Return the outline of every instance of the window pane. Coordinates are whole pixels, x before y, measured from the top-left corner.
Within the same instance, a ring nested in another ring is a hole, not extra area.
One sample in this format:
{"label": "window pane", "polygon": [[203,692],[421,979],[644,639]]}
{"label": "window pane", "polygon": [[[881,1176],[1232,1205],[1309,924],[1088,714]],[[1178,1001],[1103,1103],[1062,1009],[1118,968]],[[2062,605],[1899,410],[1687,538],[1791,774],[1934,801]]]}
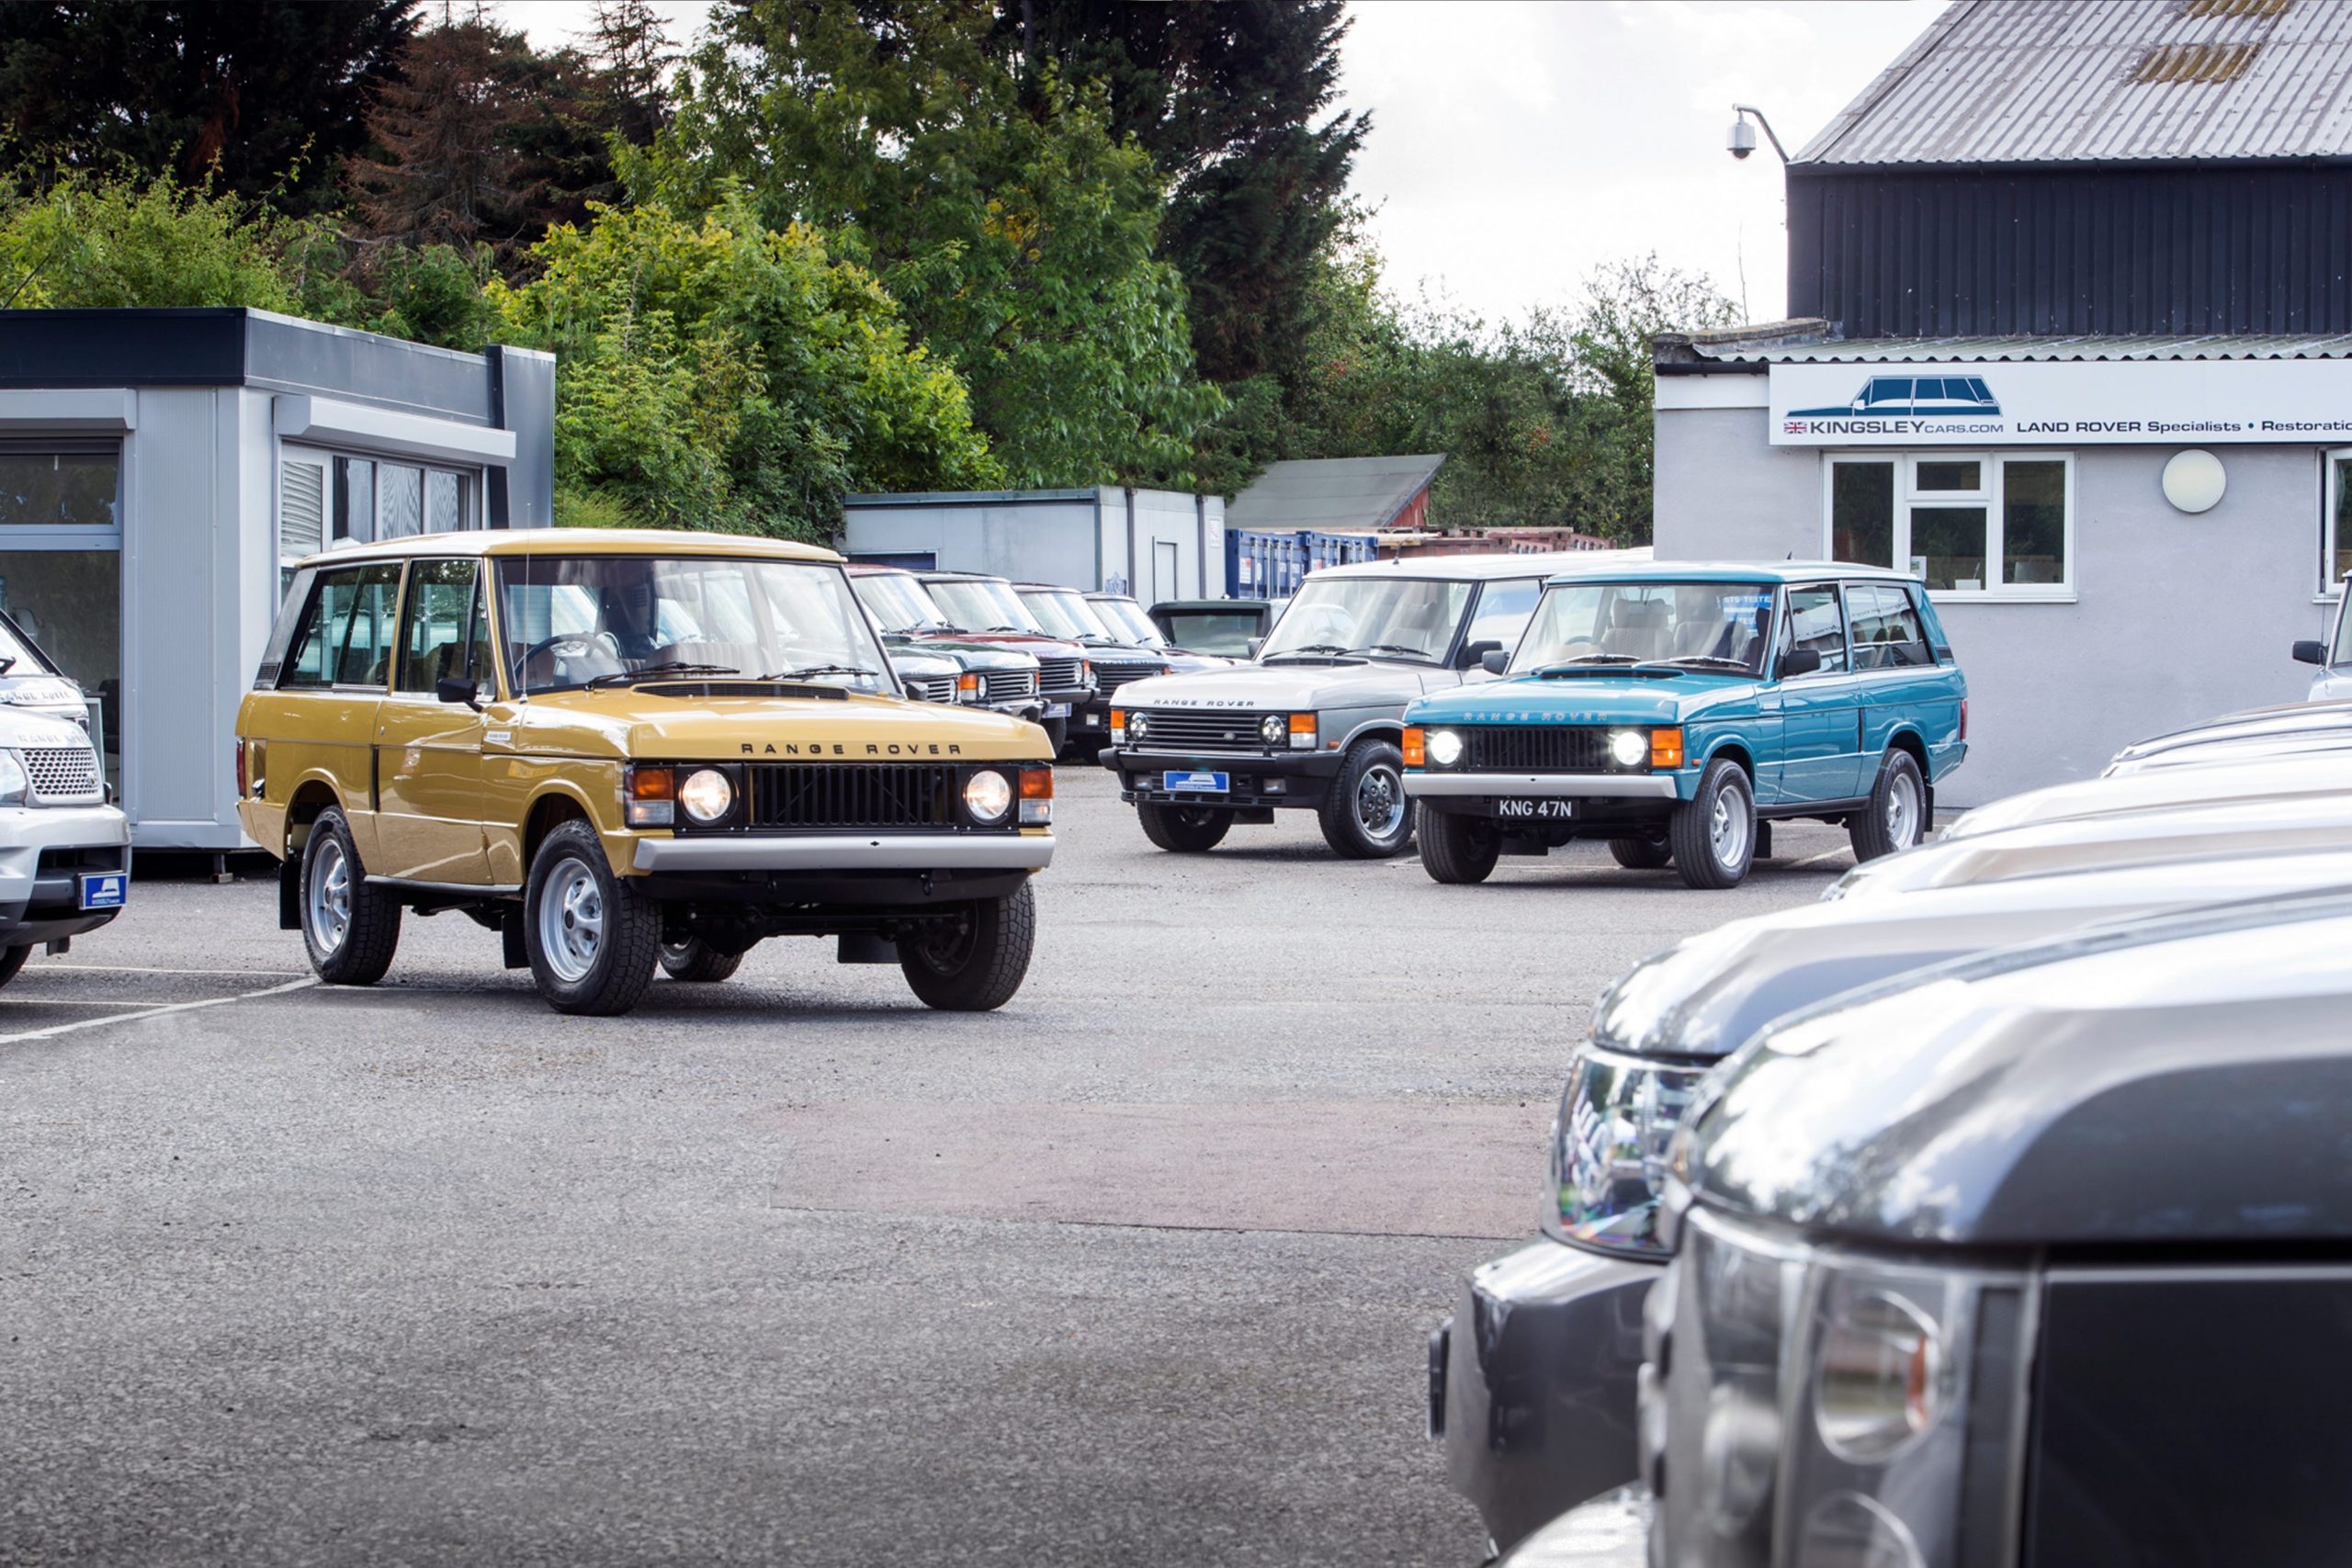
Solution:
{"label": "window pane", "polygon": [[288,460],[282,466],[279,525],[279,553],[282,560],[296,560],[320,551],[323,542],[325,470],[322,463]]}
{"label": "window pane", "polygon": [[2347,573],[2352,573],[2352,460],[2339,459],[2335,462],[2335,507],[2330,543],[2331,552],[2326,564],[2327,581],[2325,588],[2331,592],[2342,585]]}
{"label": "window pane", "polygon": [[1492,581],[1483,587],[1464,640],[1464,646],[1484,641],[1496,642],[1507,652],[1516,648],[1542,591],[1540,582],[1531,581]]}
{"label": "window pane", "polygon": [[374,463],[360,459],[336,458],[337,488],[336,538],[372,542],[375,536]]}
{"label": "window pane", "polygon": [[1825,587],[1792,589],[1789,594],[1788,646],[1792,649],[1809,649],[1820,653],[1822,671],[1846,670],[1846,644],[1836,590]]}
{"label": "window pane", "polygon": [[1915,507],[1910,513],[1912,569],[1932,589],[1979,591],[1984,587],[1984,558],[1987,514],[1983,506],[1963,507]]}
{"label": "window pane", "polygon": [[1832,467],[1832,526],[1831,553],[1835,558],[1862,564],[1894,567],[1893,536],[1894,468],[1893,462],[1839,462]]}
{"label": "window pane", "polygon": [[387,539],[413,536],[423,531],[423,471],[415,468],[386,463],[379,468],[379,538]]}
{"label": "window pane", "polygon": [[425,528],[427,532],[452,532],[465,527],[460,477],[455,473],[428,470],[425,477]]}
{"label": "window pane", "polygon": [[119,455],[114,453],[77,453],[0,452],[0,525],[114,526],[118,524]]}
{"label": "window pane", "polygon": [[412,693],[433,694],[440,680],[466,673],[466,642],[472,606],[475,563],[470,560],[420,561],[413,567],[408,599],[404,609],[398,690]]}
{"label": "window pane", "polygon": [[1864,670],[1931,664],[1935,661],[1907,594],[1899,586],[1862,584],[1847,587],[1848,607],[1853,628],[1855,668]]}
{"label": "window pane", "polygon": [[383,685],[391,645],[391,622],[399,574],[397,565],[382,564],[323,574],[281,671],[281,685],[300,687],[336,684]]}
{"label": "window pane", "polygon": [[1978,460],[1919,460],[1916,467],[1916,490],[1922,492],[1951,491],[1974,492],[1983,490],[1982,463]]}
{"label": "window pane", "polygon": [[2002,581],[2018,584],[2054,584],[2065,581],[2064,541],[2065,464],[2045,461],[2005,461],[2003,468],[2004,556]]}

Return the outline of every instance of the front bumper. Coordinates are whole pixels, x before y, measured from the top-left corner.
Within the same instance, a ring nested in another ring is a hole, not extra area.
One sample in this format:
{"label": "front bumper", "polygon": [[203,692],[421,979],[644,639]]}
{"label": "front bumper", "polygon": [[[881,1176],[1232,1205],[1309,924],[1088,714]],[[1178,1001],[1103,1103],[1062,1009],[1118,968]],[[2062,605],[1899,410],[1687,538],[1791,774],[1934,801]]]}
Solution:
{"label": "front bumper", "polygon": [[1494,1540],[1506,1550],[1565,1510],[1637,1478],[1635,1381],[1643,1359],[1641,1308],[1651,1284],[1664,1274],[1664,1266],[1605,1256],[1545,1237],[1480,1267],[1469,1276],[1448,1334],[1443,1387],[1431,1393],[1440,1404],[1449,1482],[1477,1506]]}
{"label": "front bumper", "polygon": [[[1221,754],[1146,751],[1114,747],[1103,750],[1100,761],[1120,777],[1123,801],[1226,806],[1243,808],[1320,807],[1345,761],[1343,751],[1329,750]],[[1222,796],[1171,793],[1159,786],[1163,774],[1170,771],[1224,772],[1229,775],[1232,789]]]}
{"label": "front bumper", "polygon": [[632,863],[636,871],[652,875],[719,872],[871,872],[1044,871],[1051,864],[1056,840],[1051,834],[1001,832],[983,835],[902,834],[741,835],[638,840]]}
{"label": "front bumper", "polygon": [[127,818],[116,807],[96,805],[83,807],[0,808],[0,945],[12,946],[58,940],[96,929],[114,919],[119,909],[83,911],[79,907],[79,875],[85,872],[127,871],[130,855]]}
{"label": "front bumper", "polygon": [[1504,1558],[1498,1568],[1647,1568],[1647,1541],[1656,1503],[1649,1494],[1636,1486],[1626,1486],[1582,1505],[1547,1524]]}
{"label": "front bumper", "polygon": [[1529,796],[1676,801],[1681,798],[1676,776],[1669,773],[1545,773],[1487,772],[1467,773],[1434,773],[1408,769],[1402,776],[1407,795],[1444,799]]}

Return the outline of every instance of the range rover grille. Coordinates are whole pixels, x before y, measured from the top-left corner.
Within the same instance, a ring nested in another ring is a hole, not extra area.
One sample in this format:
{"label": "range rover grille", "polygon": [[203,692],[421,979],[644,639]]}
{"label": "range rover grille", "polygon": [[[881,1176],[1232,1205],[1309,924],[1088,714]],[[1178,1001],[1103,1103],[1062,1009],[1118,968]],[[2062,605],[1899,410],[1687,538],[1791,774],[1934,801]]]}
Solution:
{"label": "range rover grille", "polygon": [[85,747],[28,748],[21,750],[33,793],[44,800],[62,802],[98,798],[103,791],[93,749]]}
{"label": "range rover grille", "polygon": [[1038,689],[1038,677],[1036,672],[1025,670],[1005,670],[985,672],[982,677],[984,699],[990,703],[1018,699],[1035,695]]}
{"label": "range rover grille", "polygon": [[954,805],[956,770],[953,765],[926,763],[762,763],[749,769],[749,826],[755,829],[793,830],[880,828],[947,829],[955,826]]}
{"label": "range rover grille", "polygon": [[1083,684],[1080,671],[1081,660],[1075,658],[1049,658],[1041,660],[1039,677],[1042,690],[1050,693],[1063,693],[1080,690]]}
{"label": "range rover grille", "polygon": [[927,678],[908,677],[903,680],[910,695],[917,700],[938,703],[953,703],[956,698],[956,677],[951,675]]}
{"label": "range rover grille", "polygon": [[1605,729],[1596,727],[1527,726],[1523,727],[1467,727],[1462,729],[1467,742],[1464,766],[1472,771],[1600,772],[1609,767]]}
{"label": "range rover grille", "polygon": [[1259,713],[1170,711],[1147,710],[1143,714],[1145,735],[1136,744],[1142,750],[1191,750],[1261,752],[1267,750],[1259,730],[1264,716]]}
{"label": "range rover grille", "polygon": [[1167,666],[1153,664],[1136,664],[1118,666],[1106,666],[1098,661],[1095,667],[1101,691],[1107,694],[1134,681],[1169,673]]}

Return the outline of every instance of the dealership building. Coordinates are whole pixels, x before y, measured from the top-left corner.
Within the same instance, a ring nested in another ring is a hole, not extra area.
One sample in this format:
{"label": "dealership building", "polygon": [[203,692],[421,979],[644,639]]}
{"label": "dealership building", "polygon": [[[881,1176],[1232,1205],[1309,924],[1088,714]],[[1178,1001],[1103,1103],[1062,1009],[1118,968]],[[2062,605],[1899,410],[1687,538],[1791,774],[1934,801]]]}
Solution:
{"label": "dealership building", "polygon": [[2352,7],[2308,1],[2114,6],[2086,0],[1961,0],[1787,164],[1790,320],[1657,338],[1656,542],[1659,558],[1831,557],[1904,569],[1923,577],[1970,678],[1972,756],[1939,803],[1949,807],[2094,773],[2124,742],[2228,710],[2299,698],[2312,671],[2289,660],[2290,642],[2324,633],[2352,555],[2352,96],[2343,91]]}
{"label": "dealership building", "polygon": [[238,705],[260,660],[292,562],[321,548],[443,530],[543,525],[551,522],[554,359],[514,347],[462,353],[243,308],[169,310],[0,310],[0,604],[84,689],[106,768],[142,849],[229,852],[243,846],[230,743]]}

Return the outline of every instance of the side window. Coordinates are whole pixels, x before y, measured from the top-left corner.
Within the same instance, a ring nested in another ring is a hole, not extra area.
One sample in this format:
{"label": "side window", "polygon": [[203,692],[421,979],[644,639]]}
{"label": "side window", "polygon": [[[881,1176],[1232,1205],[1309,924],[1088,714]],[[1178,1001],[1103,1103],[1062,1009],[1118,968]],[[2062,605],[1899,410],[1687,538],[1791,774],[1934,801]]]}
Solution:
{"label": "side window", "polygon": [[477,563],[470,559],[419,560],[411,567],[408,594],[401,612],[401,654],[396,688],[400,692],[432,695],[441,679],[459,677],[468,672],[469,634],[475,612]]}
{"label": "side window", "polygon": [[1854,668],[1863,670],[1919,666],[1935,662],[1928,640],[1908,596],[1903,588],[1893,584],[1852,584],[1846,591],[1853,622]]}
{"label": "side window", "polygon": [[1821,655],[1821,672],[1843,671],[1848,668],[1846,640],[1836,588],[1826,586],[1792,588],[1788,593],[1788,648],[1814,649]]}
{"label": "side window", "polygon": [[1481,641],[1497,643],[1505,651],[1514,650],[1540,597],[1542,583],[1532,579],[1489,581],[1484,587],[1465,637],[1464,646]]}
{"label": "side window", "polygon": [[280,687],[384,686],[393,645],[392,621],[400,575],[398,564],[387,563],[322,572],[280,673]]}
{"label": "side window", "polygon": [[492,640],[489,614],[490,594],[485,584],[483,590],[475,595],[472,611],[467,671],[478,689],[495,690],[496,650]]}

